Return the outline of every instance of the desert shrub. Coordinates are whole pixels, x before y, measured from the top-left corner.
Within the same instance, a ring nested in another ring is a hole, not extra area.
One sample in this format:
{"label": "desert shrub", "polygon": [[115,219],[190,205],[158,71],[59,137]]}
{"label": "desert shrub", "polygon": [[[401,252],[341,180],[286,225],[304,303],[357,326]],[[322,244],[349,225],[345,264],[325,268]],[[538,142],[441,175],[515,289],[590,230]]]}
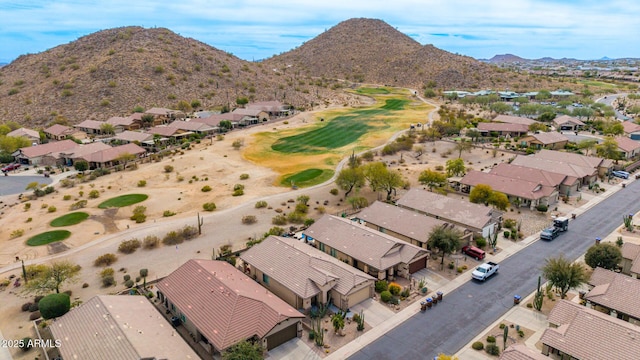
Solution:
{"label": "desert shrub", "polygon": [[176,213],[169,210],[165,210],[163,213],[163,217],[168,217],[176,215]]}
{"label": "desert shrub", "polygon": [[69,311],[71,306],[70,299],[69,295],[62,293],[56,293],[45,296],[39,303],[41,316],[45,319],[49,319],[58,317],[63,315]]}
{"label": "desert shrub", "polygon": [[500,350],[498,346],[494,343],[489,343],[485,348],[485,350],[488,354],[497,356],[498,355],[500,354]]}
{"label": "desert shrub", "polygon": [[130,288],[134,286],[134,281],[130,279],[126,281],[125,282],[124,284],[126,288]]}
{"label": "desert shrub", "polygon": [[287,219],[285,215],[279,214],[272,218],[272,224],[277,225],[286,225],[287,223]]}
{"label": "desert shrub", "polygon": [[308,207],[307,205],[302,203],[297,203],[295,207],[295,212],[302,213],[302,214],[306,214],[308,211]]}
{"label": "desert shrub", "polygon": [[10,238],[13,239],[21,236],[24,235],[24,229],[16,229],[12,231],[10,235]]}
{"label": "desert shrub", "polygon": [[146,212],[146,208],[147,207],[139,205],[141,206],[136,206],[133,211],[133,215],[129,218],[132,220],[136,222],[137,223],[142,223],[146,221],[146,217],[145,212]]}
{"label": "desert shrub", "polygon": [[198,234],[198,229],[194,226],[189,225],[185,225],[181,230],[182,237],[186,240],[189,240],[195,238]]}
{"label": "desert shrub", "polygon": [[147,183],[146,180],[139,180],[137,184],[138,187],[145,187]]}
{"label": "desert shrub", "polygon": [[211,202],[208,202],[203,204],[203,209],[206,211],[213,211],[217,208],[216,207],[215,203]]}
{"label": "desert shrub", "polygon": [[53,213],[53,212],[57,211],[57,208],[54,206],[52,205],[48,207],[47,210],[49,213]]}
{"label": "desert shrub", "polygon": [[108,275],[110,276],[105,276],[101,278],[102,283],[103,287],[109,287],[115,285],[115,279],[113,275]]}
{"label": "desert shrub", "polygon": [[318,213],[322,214],[326,213],[326,209],[325,207],[321,205],[322,206],[318,206],[316,209]]}
{"label": "desert shrub", "polygon": [[86,207],[87,203],[87,200],[81,200],[77,202],[72,204],[70,207],[70,210],[75,210]]}
{"label": "desert shrub", "polygon": [[399,295],[402,289],[403,288],[399,285],[395,283],[391,283],[388,287],[388,291],[393,295],[395,296]]}
{"label": "desert shrub", "polygon": [[88,288],[89,286],[89,284],[87,283],[83,283],[82,288]]}
{"label": "desert shrub", "polygon": [[407,287],[405,288],[404,288],[400,294],[401,297],[407,298],[409,297],[411,292],[409,288]]}
{"label": "desert shrub", "polygon": [[117,257],[116,255],[111,253],[107,253],[100,256],[94,260],[94,265],[97,266],[108,266],[112,264],[117,261]]}
{"label": "desert shrub", "polygon": [[374,159],[374,155],[375,155],[372,151],[368,151],[364,153],[360,156],[363,160],[369,161],[372,161]]}
{"label": "desert shrub", "polygon": [[489,343],[495,343],[496,341],[495,337],[490,335],[488,337],[487,335],[486,341]]}
{"label": "desert shrub", "polygon": [[114,269],[112,268],[104,268],[100,273],[100,275],[101,277],[112,276],[114,275]]}
{"label": "desert shrub", "polygon": [[73,180],[69,179],[63,179],[59,181],[61,182],[60,183],[61,187],[65,188],[69,187],[73,187],[75,184],[75,182]]}
{"label": "desert shrub", "polygon": [[240,184],[235,184],[233,190],[232,196],[240,196],[244,194],[244,185]]}
{"label": "desert shrub", "polygon": [[171,173],[174,169],[174,167],[170,165],[165,165],[164,168],[165,173]]}
{"label": "desert shrub", "polygon": [[34,312],[39,310],[38,302],[33,302],[35,303],[31,303],[28,309],[29,312]]}
{"label": "desert shrub", "polygon": [[91,190],[88,195],[89,198],[94,199],[99,197],[100,196],[100,192],[97,190]]}
{"label": "desert shrub", "polygon": [[184,240],[180,234],[175,231],[171,231],[164,235],[162,242],[166,245],[174,245],[182,243]]}
{"label": "desert shrub", "polygon": [[249,174],[244,173],[240,175],[239,179],[241,180],[245,180],[249,178]]}
{"label": "desert shrub", "polygon": [[333,188],[330,190],[330,194],[334,195],[338,195],[339,194],[339,190],[337,188]]}
{"label": "desert shrub", "polygon": [[123,279],[125,282],[131,279],[131,276],[129,274],[125,274],[127,275],[124,275]]}
{"label": "desert shrub", "polygon": [[252,224],[257,222],[257,220],[256,216],[252,215],[247,215],[243,216],[241,221],[242,221],[243,224]]}
{"label": "desert shrub", "polygon": [[39,319],[41,316],[41,314],[39,310],[38,311],[34,311],[34,312],[30,314],[29,319],[31,321],[33,321]]}
{"label": "desert shrub", "polygon": [[118,249],[119,252],[126,254],[130,254],[134,252],[139,248],[140,248],[141,244],[140,240],[136,239],[131,239],[129,240],[123,241],[119,244]]}
{"label": "desert shrub", "polygon": [[142,269],[140,269],[139,273],[141,277],[145,278],[146,277],[148,276],[148,269],[144,268]]}
{"label": "desert shrub", "polygon": [[63,198],[63,200],[67,201],[71,199],[73,197],[70,195],[64,195]]}
{"label": "desert shrub", "polygon": [[200,191],[205,192],[210,192],[212,190],[211,186],[207,185],[206,185],[200,189],[202,190]]}
{"label": "desert shrub", "polygon": [[520,338],[521,336],[521,338],[525,336],[525,334],[523,330],[518,330],[518,334]]}
{"label": "desert shrub", "polygon": [[477,341],[472,344],[472,348],[475,350],[482,350],[484,348],[484,344],[482,342],[478,341]]}
{"label": "desert shrub", "polygon": [[308,218],[304,220],[304,226],[308,227],[312,225],[315,221],[315,220],[311,218]]}
{"label": "desert shrub", "polygon": [[258,201],[257,203],[256,201],[255,208],[264,208],[268,206],[268,203],[265,201]]}
{"label": "desert shrub", "polygon": [[442,171],[444,170],[444,166],[442,165],[437,165],[436,167],[435,165],[435,170],[438,171]]}
{"label": "desert shrub", "polygon": [[146,236],[143,240],[143,244],[142,245],[144,249],[152,249],[158,247],[160,241],[158,237],[154,235],[148,235],[150,236]]}
{"label": "desert shrub", "polygon": [[477,247],[482,248],[484,248],[485,247],[487,243],[486,239],[479,237],[480,238],[476,239],[476,243]]}
{"label": "desert shrub", "polygon": [[305,220],[305,214],[297,212],[292,212],[287,215],[287,220],[292,223],[297,224],[303,224]]}
{"label": "desert shrub", "polygon": [[509,232],[511,231],[504,231],[504,234],[503,232],[504,237],[508,239],[509,238],[511,233]]}
{"label": "desert shrub", "polygon": [[385,280],[380,280],[375,282],[375,291],[379,293],[384,292],[382,291],[387,291],[389,286],[388,282]]}
{"label": "desert shrub", "polygon": [[380,292],[380,297],[383,302],[388,303],[390,302],[393,297],[391,293],[387,290]]}
{"label": "desert shrub", "polygon": [[29,309],[33,303],[29,302],[25,303],[24,303],[21,308],[22,311],[25,312],[29,311]]}

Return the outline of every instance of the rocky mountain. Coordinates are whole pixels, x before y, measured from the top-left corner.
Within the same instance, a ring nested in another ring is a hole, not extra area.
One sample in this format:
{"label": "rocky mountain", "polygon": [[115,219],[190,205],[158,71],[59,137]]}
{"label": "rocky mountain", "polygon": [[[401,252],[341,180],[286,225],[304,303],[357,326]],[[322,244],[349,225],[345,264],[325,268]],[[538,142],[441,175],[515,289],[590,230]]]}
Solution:
{"label": "rocky mountain", "polygon": [[494,56],[490,59],[486,60],[486,62],[497,64],[506,63],[510,63],[528,61],[528,60],[512,54],[504,54],[500,55],[496,55]]}
{"label": "rocky mountain", "polygon": [[105,120],[110,117],[130,114],[137,105],[147,109],[155,106],[173,108],[193,105],[197,108],[211,108],[225,105],[234,106],[237,98],[245,97],[250,100],[278,100],[300,107],[327,102],[348,103],[352,97],[331,89],[332,82],[328,80],[317,83],[305,78],[294,81],[291,76],[285,76],[259,63],[248,62],[196,40],[182,37],[164,28],[125,27],[101,31],[37,54],[24,55],[0,69],[0,122],[10,120],[30,126],[45,126],[53,121],[75,123],[88,119]]}

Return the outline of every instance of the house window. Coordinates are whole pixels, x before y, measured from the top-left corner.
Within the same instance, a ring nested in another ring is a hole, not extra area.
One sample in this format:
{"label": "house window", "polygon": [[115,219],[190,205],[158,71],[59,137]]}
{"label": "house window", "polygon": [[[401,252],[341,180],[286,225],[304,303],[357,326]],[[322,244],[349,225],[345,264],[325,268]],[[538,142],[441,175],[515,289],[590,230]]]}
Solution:
{"label": "house window", "polygon": [[319,250],[324,251],[325,251],[325,247],[324,243],[319,243]]}
{"label": "house window", "polygon": [[333,248],[331,248],[330,251],[330,255],[334,257],[336,257],[336,250]]}
{"label": "house window", "polygon": [[269,276],[265,274],[263,274],[262,279],[263,283],[268,285],[269,283]]}

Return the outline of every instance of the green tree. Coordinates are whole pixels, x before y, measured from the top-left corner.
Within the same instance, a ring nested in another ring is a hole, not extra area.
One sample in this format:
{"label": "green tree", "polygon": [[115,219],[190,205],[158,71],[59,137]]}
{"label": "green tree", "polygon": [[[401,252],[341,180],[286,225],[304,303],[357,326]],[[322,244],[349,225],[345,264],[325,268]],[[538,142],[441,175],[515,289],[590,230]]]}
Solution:
{"label": "green tree", "polygon": [[471,153],[473,146],[470,141],[461,140],[457,142],[456,141],[455,150],[459,152],[458,158],[462,158],[461,157],[462,152],[466,152]]}
{"label": "green tree", "polygon": [[547,125],[543,123],[537,122],[530,125],[529,126],[529,131],[532,132],[540,131],[544,132],[548,131],[548,125]]}
{"label": "green tree", "polygon": [[606,135],[612,135],[614,136],[619,135],[623,135],[624,133],[624,128],[622,124],[618,121],[610,121],[605,124],[603,128],[603,134]]}
{"label": "green tree", "polygon": [[353,168],[348,167],[341,170],[336,179],[336,185],[346,192],[344,197],[346,198],[354,188],[360,188],[365,185],[365,178],[362,169],[358,167]]}
{"label": "green tree", "polygon": [[76,161],[75,160],[74,165],[75,170],[80,171],[78,172],[84,173],[84,171],[88,170],[89,166],[88,162],[84,161]]}
{"label": "green tree", "polygon": [[561,298],[564,299],[569,290],[580,286],[587,281],[586,273],[584,268],[581,264],[572,262],[560,255],[559,257],[546,259],[545,264],[542,269],[543,276],[550,282],[550,284],[560,290]]}
{"label": "green tree", "polygon": [[10,127],[8,125],[4,124],[0,124],[0,135],[5,135],[12,131]]}
{"label": "green tree", "polygon": [[612,137],[608,136],[602,143],[596,146],[596,152],[598,156],[602,157],[616,161],[616,162],[622,158],[618,145],[617,141]]}
{"label": "green tree", "polygon": [[477,142],[481,135],[481,133],[476,129],[468,129],[466,132],[466,136],[470,138],[472,143],[473,143]]}
{"label": "green tree", "polygon": [[478,184],[471,190],[469,195],[469,199],[472,203],[487,204],[489,203],[489,200],[493,194],[493,189],[489,185],[483,184]]}
{"label": "green tree", "polygon": [[374,192],[381,191],[386,191],[387,194],[386,199],[391,200],[392,193],[395,193],[396,189],[405,184],[399,172],[389,170],[383,162],[375,162],[363,166],[363,174],[369,185]]}
{"label": "green tree", "polygon": [[598,143],[596,139],[586,139],[579,142],[578,142],[577,146],[579,150],[585,150],[585,155],[589,155],[589,151],[590,151],[596,148],[597,143]]}
{"label": "green tree", "polygon": [[621,250],[615,245],[611,243],[601,243],[590,247],[585,254],[585,263],[592,268],[601,267],[605,269],[614,270],[622,260]]}
{"label": "green tree", "polygon": [[133,154],[126,152],[124,152],[116,157],[114,160],[118,162],[123,164],[123,168],[127,169],[126,168],[127,163],[136,159],[136,156]]}
{"label": "green tree", "polygon": [[201,103],[200,100],[196,99],[195,99],[191,101],[191,106],[193,109],[197,109],[201,107]]}
{"label": "green tree", "polygon": [[488,203],[498,209],[504,211],[506,211],[510,204],[508,197],[504,194],[504,193],[496,191],[492,191],[491,195],[489,196]]}
{"label": "green tree", "polygon": [[150,114],[145,114],[141,116],[141,120],[145,128],[149,127],[153,125],[155,119],[154,115]]}
{"label": "green tree", "polygon": [[[46,265],[30,278],[28,282],[25,286],[25,291],[40,294],[45,294],[54,291],[59,294],[60,288],[64,283],[71,283],[75,282],[79,273],[81,268],[79,266],[68,261],[51,262],[51,265]],[[26,272],[31,272],[30,270]]]}
{"label": "green tree", "polygon": [[192,105],[191,107],[190,103],[185,100],[181,100],[177,103],[176,108],[179,110],[183,112],[190,112],[192,109]]}
{"label": "green tree", "polygon": [[100,129],[101,133],[108,135],[112,135],[115,134],[115,127],[111,124],[108,123],[104,123],[100,125]]}
{"label": "green tree", "polygon": [[444,269],[444,258],[446,254],[450,254],[456,250],[460,247],[461,235],[460,231],[456,229],[452,228],[436,227],[431,232],[428,239],[427,244],[429,248],[433,249],[437,249],[441,254],[441,268]]}
{"label": "green tree", "polygon": [[426,169],[420,173],[418,180],[421,184],[428,186],[431,190],[435,187],[441,187],[446,185],[447,178],[445,174],[441,172],[435,171],[430,169]]}
{"label": "green tree", "polygon": [[447,160],[446,164],[446,168],[447,174],[449,177],[453,176],[457,176],[464,175],[466,168],[465,170],[464,160],[460,158],[456,158],[458,159],[453,159]]}
{"label": "green tree", "polygon": [[226,120],[221,120],[219,124],[220,128],[225,130],[226,131],[230,130],[233,126],[231,122],[232,121]]}
{"label": "green tree", "polygon": [[535,99],[539,101],[544,101],[549,99],[552,97],[551,93],[547,90],[541,90],[536,94]]}
{"label": "green tree", "polygon": [[542,122],[549,122],[553,121],[556,117],[556,113],[551,111],[546,111],[539,115],[539,116],[537,119]]}
{"label": "green tree", "polygon": [[242,341],[226,349],[222,354],[222,360],[260,360],[264,359],[263,353],[264,349],[262,347],[259,343],[253,343],[249,341]]}
{"label": "green tree", "polygon": [[513,111],[514,108],[510,105],[504,102],[494,102],[496,103],[492,103],[489,107],[491,111],[497,114],[505,114],[511,111]]}
{"label": "green tree", "polygon": [[40,300],[38,304],[41,315],[44,319],[50,319],[54,318],[59,317],[65,314],[69,311],[71,306],[70,301],[70,296],[64,293],[58,293],[54,294],[50,294],[44,297]]}
{"label": "green tree", "polygon": [[238,97],[236,100],[236,104],[240,105],[238,106],[243,106],[247,104],[248,104],[249,101],[248,98],[244,97]]}
{"label": "green tree", "polygon": [[0,135],[0,151],[7,154],[11,154],[17,150],[21,148],[28,147],[32,145],[31,141],[24,137],[13,137],[4,135]]}

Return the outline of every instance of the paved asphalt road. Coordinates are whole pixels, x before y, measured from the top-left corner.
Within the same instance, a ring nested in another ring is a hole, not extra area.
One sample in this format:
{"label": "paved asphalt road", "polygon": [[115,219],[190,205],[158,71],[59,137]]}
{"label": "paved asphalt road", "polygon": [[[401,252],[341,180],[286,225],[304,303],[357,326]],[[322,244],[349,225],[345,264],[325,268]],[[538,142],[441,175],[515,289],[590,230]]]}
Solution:
{"label": "paved asphalt road", "polygon": [[640,211],[640,181],[635,181],[595,206],[571,222],[569,230],[551,242],[537,241],[502,262],[499,273],[484,283],[473,281],[464,284],[450,294],[444,294],[444,300],[425,313],[418,313],[380,338],[353,355],[350,359],[431,359],[439,353],[454,354],[467,344],[477,335],[506,313],[513,305],[513,298],[515,294],[526,296],[535,290],[540,269],[546,258],[562,254],[569,259],[577,259],[593,244],[596,237],[605,237],[621,224],[623,215]]}
{"label": "paved asphalt road", "polygon": [[34,182],[50,184],[53,180],[50,178],[46,178],[42,175],[36,176],[16,176],[12,175],[4,176],[4,174],[0,174],[0,196],[15,194],[19,193],[24,192],[26,187],[29,183]]}

